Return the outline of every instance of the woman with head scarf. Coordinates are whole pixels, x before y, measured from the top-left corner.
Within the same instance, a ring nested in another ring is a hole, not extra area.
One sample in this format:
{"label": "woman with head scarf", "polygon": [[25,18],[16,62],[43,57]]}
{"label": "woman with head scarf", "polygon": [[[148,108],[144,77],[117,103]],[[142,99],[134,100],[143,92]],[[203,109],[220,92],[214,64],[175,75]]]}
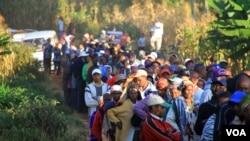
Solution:
{"label": "woman with head scarf", "polygon": [[118,141],[125,141],[128,135],[129,131],[132,126],[130,120],[132,118],[133,114],[132,108],[137,101],[140,100],[141,100],[139,89],[137,87],[131,86],[133,87],[128,88],[127,93],[127,98],[123,104],[114,108],[109,109],[107,112],[108,117],[110,121],[116,125],[115,134],[115,140]]}
{"label": "woman with head scarf", "polygon": [[199,140],[199,136],[195,133],[193,128],[196,120],[196,115],[197,111],[194,105],[193,96],[194,93],[193,88],[194,86],[192,82],[190,81],[186,81],[178,88],[182,91],[181,92],[182,95],[177,98],[173,100],[172,107],[170,108],[166,118],[167,121],[173,124],[174,127],[178,129],[181,133],[181,136],[182,140],[186,140],[193,141]]}

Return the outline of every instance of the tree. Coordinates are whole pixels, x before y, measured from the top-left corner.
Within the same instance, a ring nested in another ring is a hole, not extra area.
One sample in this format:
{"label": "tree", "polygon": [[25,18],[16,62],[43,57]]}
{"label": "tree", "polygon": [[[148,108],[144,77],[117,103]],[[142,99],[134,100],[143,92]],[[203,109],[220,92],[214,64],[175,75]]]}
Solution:
{"label": "tree", "polygon": [[243,58],[247,57],[250,50],[250,39],[249,41],[250,35],[250,4],[248,1],[244,0],[207,0],[208,4],[211,8],[212,11],[215,15],[217,19],[212,23],[213,29],[213,30],[208,31],[208,39],[213,41],[214,44],[219,46],[222,49],[226,49],[231,51],[231,55],[229,57],[233,59],[238,61],[243,64],[243,70],[245,67],[249,60]]}

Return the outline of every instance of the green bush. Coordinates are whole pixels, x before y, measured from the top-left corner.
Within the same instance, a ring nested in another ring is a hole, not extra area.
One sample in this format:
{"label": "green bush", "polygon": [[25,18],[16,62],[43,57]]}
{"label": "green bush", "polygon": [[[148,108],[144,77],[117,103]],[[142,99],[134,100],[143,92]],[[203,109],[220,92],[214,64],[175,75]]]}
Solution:
{"label": "green bush", "polygon": [[[32,48],[29,48],[29,46],[14,44],[16,45],[11,46],[17,60],[15,66],[15,74],[5,78],[0,85],[0,140],[9,141],[52,141],[69,139],[67,130],[72,121],[75,126],[72,116],[74,112],[70,109],[62,104],[62,95],[58,87],[51,79],[48,75],[38,71],[38,68],[35,61],[31,58]],[[82,126],[78,122],[77,126]],[[76,136],[71,134],[70,134],[70,136]]]}

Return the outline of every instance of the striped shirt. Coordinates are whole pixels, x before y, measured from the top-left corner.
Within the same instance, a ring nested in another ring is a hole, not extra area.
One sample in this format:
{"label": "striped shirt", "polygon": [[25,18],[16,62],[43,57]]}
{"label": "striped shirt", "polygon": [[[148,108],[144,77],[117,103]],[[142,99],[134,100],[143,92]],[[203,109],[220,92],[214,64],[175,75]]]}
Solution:
{"label": "striped shirt", "polygon": [[213,136],[214,126],[215,122],[216,114],[214,114],[210,116],[205,124],[204,128],[203,129],[201,137],[201,141],[213,141]]}

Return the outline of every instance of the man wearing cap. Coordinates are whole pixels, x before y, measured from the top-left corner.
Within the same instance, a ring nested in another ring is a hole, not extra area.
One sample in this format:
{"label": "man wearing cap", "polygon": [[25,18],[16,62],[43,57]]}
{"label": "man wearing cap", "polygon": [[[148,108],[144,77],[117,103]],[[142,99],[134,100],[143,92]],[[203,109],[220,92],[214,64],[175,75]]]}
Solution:
{"label": "man wearing cap", "polygon": [[232,124],[232,122],[235,118],[238,113],[237,112],[240,108],[240,103],[243,98],[247,96],[248,95],[244,92],[240,91],[235,91],[231,96],[228,102],[225,103],[220,106],[216,113],[216,116],[214,128],[214,141],[221,141],[221,130],[224,125],[228,125]]}
{"label": "man wearing cap", "polygon": [[76,106],[77,104],[77,110],[78,112],[82,112],[86,110],[87,112],[87,108],[86,105],[83,100],[84,96],[83,98],[84,91],[85,85],[86,87],[84,80],[82,78],[82,71],[83,67],[86,63],[86,57],[89,55],[84,51],[82,51],[78,56],[76,60],[72,65],[72,72],[74,76],[76,79],[76,86],[77,96],[76,100],[77,98],[76,104],[77,102]]}
{"label": "man wearing cap", "polygon": [[142,69],[138,70],[134,77],[135,79],[136,77],[136,81],[137,83],[140,87],[140,91],[142,99],[145,98],[145,94],[146,90],[151,89],[153,91],[157,91],[155,86],[149,81],[147,79],[148,73],[144,70],[140,70]]}
{"label": "man wearing cap", "polygon": [[98,140],[96,141],[101,141],[102,139],[102,135],[103,123],[104,113],[105,113],[104,109],[104,105],[112,100],[112,96],[109,94],[107,93],[102,96],[102,100],[103,104],[99,106],[102,106],[100,107],[102,108],[98,109],[94,117],[93,124],[91,130],[91,134],[93,135],[94,139]]}
{"label": "man wearing cap", "polygon": [[187,57],[184,61],[184,65],[185,65],[187,69],[190,69],[191,67],[194,63],[194,61],[192,59],[188,58]]}
{"label": "man wearing cap", "polygon": [[202,131],[203,128],[207,120],[211,115],[215,113],[217,108],[218,98],[219,94],[226,91],[226,80],[219,80],[215,78],[214,79],[211,85],[212,97],[209,101],[204,103],[199,106],[197,119],[194,128],[195,132],[199,135],[201,135]]}
{"label": "man wearing cap", "polygon": [[120,97],[121,97],[123,91],[121,86],[119,85],[113,85],[111,88],[110,95],[111,93],[112,99],[110,102],[105,103],[104,108],[105,113],[104,118],[103,129],[104,127],[103,131],[104,130],[103,132],[108,135],[105,136],[105,138],[111,138],[112,141],[116,140],[115,139],[115,123],[110,122],[109,118],[108,117],[106,112],[111,108],[113,108],[122,104],[120,101]]}
{"label": "man wearing cap", "polygon": [[[213,72],[213,78],[211,79],[217,80],[215,79],[220,80],[226,80],[228,75],[227,74],[225,69],[217,68],[219,69],[215,69]],[[201,104],[210,100],[211,99],[213,94],[212,93],[211,88],[205,90],[204,91],[201,96],[200,100],[200,104]]]}
{"label": "man wearing cap", "polygon": [[147,102],[148,108],[149,108],[149,112],[144,122],[143,123],[141,131],[141,140],[146,141],[151,141],[155,140],[162,141],[170,141],[174,140],[175,141],[179,141],[180,139],[180,133],[175,129],[169,123],[165,121],[161,118],[163,115],[165,111],[163,110],[165,109],[164,106],[165,101],[159,96],[157,95],[154,95],[150,96]]}
{"label": "man wearing cap", "polygon": [[93,82],[86,86],[85,91],[85,99],[86,105],[87,105],[89,109],[88,110],[88,114],[90,117],[93,113],[93,112],[97,110],[98,103],[98,99],[100,99],[100,98],[104,93],[108,92],[110,88],[106,83],[102,82],[101,77],[102,77],[100,69],[94,69],[92,72]]}

